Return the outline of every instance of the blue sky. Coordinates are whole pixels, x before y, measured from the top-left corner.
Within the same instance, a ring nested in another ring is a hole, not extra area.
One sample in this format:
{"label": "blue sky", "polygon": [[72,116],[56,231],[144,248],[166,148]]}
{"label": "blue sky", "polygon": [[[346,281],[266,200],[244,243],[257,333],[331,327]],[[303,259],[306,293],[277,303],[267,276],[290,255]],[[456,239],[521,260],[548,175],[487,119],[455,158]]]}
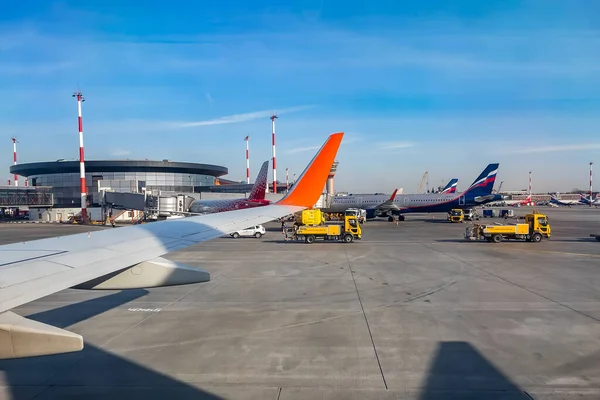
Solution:
{"label": "blue sky", "polygon": [[270,111],[277,111],[278,178],[283,181],[285,168],[298,175],[330,132],[347,132],[340,153],[336,189],[351,191],[392,191],[396,186],[413,193],[426,169],[433,185],[457,176],[463,190],[489,162],[501,162],[498,178],[508,190],[527,187],[527,171],[534,171],[534,191],[567,190],[588,185],[588,162],[600,162],[600,1],[349,1],[309,0],[287,5],[280,1],[158,1],[103,1],[33,1],[3,5],[0,21],[0,134],[6,143],[0,153],[8,180],[12,154],[11,136],[19,139],[19,162],[78,158],[76,101],[70,95],[78,86],[84,94],[84,132],[87,158],[165,159],[211,163],[228,166],[230,179],[241,180],[245,178],[244,137],[250,133],[252,174],[270,155]]}

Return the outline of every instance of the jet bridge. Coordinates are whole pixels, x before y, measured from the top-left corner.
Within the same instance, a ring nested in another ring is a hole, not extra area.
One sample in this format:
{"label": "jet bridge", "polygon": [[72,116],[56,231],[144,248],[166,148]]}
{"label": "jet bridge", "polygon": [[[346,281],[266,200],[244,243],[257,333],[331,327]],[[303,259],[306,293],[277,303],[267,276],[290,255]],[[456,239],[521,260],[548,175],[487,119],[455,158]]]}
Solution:
{"label": "jet bridge", "polygon": [[5,208],[23,207],[27,206],[36,207],[53,207],[53,198],[52,187],[29,186],[25,187],[5,186],[0,186],[0,207]]}

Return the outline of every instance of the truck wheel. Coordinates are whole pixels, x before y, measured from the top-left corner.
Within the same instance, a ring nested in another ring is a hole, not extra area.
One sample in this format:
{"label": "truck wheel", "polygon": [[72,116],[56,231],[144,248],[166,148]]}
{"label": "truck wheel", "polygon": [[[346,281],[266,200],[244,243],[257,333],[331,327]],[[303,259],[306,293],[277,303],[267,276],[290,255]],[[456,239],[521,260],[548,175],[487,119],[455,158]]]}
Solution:
{"label": "truck wheel", "polygon": [[542,240],[542,236],[541,234],[536,232],[536,233],[533,234],[531,238],[531,241],[537,243],[541,241]]}
{"label": "truck wheel", "polygon": [[262,234],[260,232],[256,232],[254,236],[258,239],[261,238]]}
{"label": "truck wheel", "polygon": [[343,240],[345,243],[351,243],[353,240],[353,235],[349,234],[345,234],[347,235],[344,235]]}
{"label": "truck wheel", "polygon": [[502,241],[502,236],[498,234],[496,234],[492,236],[492,240],[494,243],[498,243]]}
{"label": "truck wheel", "polygon": [[239,236],[239,233],[236,232],[232,234],[233,238],[239,238],[240,234]]}
{"label": "truck wheel", "polygon": [[315,240],[315,236],[313,235],[308,235],[310,236],[306,236],[306,243],[310,244],[314,242]]}

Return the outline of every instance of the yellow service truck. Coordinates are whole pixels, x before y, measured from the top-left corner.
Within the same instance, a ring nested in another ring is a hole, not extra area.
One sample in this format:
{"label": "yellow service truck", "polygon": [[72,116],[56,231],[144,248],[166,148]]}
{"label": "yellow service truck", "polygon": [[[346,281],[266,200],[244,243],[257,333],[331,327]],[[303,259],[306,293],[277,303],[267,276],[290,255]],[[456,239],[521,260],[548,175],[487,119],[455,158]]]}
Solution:
{"label": "yellow service truck", "polygon": [[504,239],[524,240],[532,242],[539,242],[544,238],[549,238],[551,234],[551,228],[547,216],[543,214],[537,213],[534,209],[534,212],[525,216],[525,223],[519,223],[512,225],[492,225],[474,224],[466,229],[465,238],[471,240],[485,240],[496,243],[500,242]]}
{"label": "yellow service truck", "polygon": [[329,241],[342,241],[346,243],[350,243],[355,239],[361,240],[362,235],[362,231],[357,217],[351,213],[345,215],[343,221],[326,221],[323,213],[319,210],[303,210],[301,217],[301,221],[297,221],[294,226],[285,230],[286,239],[297,240],[303,240],[307,243],[313,243],[317,238]]}
{"label": "yellow service truck", "polygon": [[454,222],[459,223],[464,222],[464,213],[462,209],[453,209],[449,212],[447,220],[451,222]]}

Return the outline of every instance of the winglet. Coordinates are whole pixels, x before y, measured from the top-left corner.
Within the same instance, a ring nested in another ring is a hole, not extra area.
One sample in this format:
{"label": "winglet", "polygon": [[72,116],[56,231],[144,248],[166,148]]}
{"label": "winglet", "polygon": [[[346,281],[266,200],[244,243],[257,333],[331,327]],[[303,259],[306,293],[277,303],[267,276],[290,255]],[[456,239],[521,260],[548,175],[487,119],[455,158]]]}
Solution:
{"label": "winglet", "polygon": [[322,192],[341,143],[344,133],[341,132],[330,135],[324,144],[301,175],[297,182],[293,186],[290,192],[275,204],[282,205],[296,206],[308,208],[313,207],[317,202]]}
{"label": "winglet", "polygon": [[398,191],[398,189],[395,189],[390,198],[389,201],[393,202],[395,198]]}

